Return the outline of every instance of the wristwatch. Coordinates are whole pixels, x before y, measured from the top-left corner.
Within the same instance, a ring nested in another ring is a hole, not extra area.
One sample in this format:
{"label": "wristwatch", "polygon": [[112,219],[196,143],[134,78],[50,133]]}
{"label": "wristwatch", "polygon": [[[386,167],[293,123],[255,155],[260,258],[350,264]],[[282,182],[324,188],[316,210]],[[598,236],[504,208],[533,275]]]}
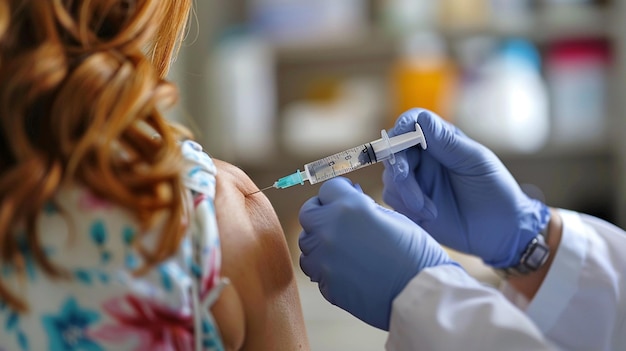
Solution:
{"label": "wristwatch", "polygon": [[546,228],[534,238],[529,243],[522,254],[519,264],[511,267],[496,269],[496,272],[500,275],[505,278],[512,276],[521,276],[536,271],[546,263],[549,257],[550,253],[549,247],[546,243],[545,237],[548,225]]}

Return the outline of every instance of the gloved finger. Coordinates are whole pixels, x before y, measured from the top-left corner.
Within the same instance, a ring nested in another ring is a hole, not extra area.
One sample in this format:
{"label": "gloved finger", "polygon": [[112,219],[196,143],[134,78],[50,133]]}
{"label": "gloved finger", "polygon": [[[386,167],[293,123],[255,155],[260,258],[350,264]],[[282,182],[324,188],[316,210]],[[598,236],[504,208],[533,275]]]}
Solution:
{"label": "gloved finger", "polygon": [[472,167],[478,162],[484,159],[484,153],[487,149],[480,144],[464,135],[460,130],[448,122],[442,119],[434,113],[427,111],[422,111],[418,116],[417,120],[424,133],[425,138],[428,142],[428,153],[447,168],[456,169],[464,165]]}
{"label": "gloved finger", "polygon": [[314,196],[306,201],[301,207],[299,213],[299,221],[301,225],[305,231],[311,231],[314,225],[319,222],[319,221],[323,215],[319,213],[319,210],[322,206],[318,196]]}
{"label": "gloved finger", "polygon": [[304,230],[299,235],[298,243],[300,250],[304,255],[308,255],[312,253],[319,244],[320,242],[319,238],[316,235],[308,233]]}
{"label": "gloved finger", "polygon": [[[415,108],[407,111],[401,114],[397,119],[395,123],[393,128],[388,131],[388,135],[391,137],[395,136],[409,132],[415,131],[415,123],[418,122],[418,116],[423,112],[429,112],[422,108]],[[428,143],[428,138],[426,138],[426,139]]]}
{"label": "gloved finger", "polygon": [[355,187],[350,180],[344,177],[336,177],[325,182],[320,188],[318,196],[320,203],[324,205],[331,203],[347,196],[357,194],[362,195],[363,193],[360,187]]}
{"label": "gloved finger", "polygon": [[404,207],[404,198],[401,193],[409,191],[411,192],[412,200],[408,209],[414,211],[419,211],[423,207],[424,199],[423,193],[420,188],[408,190],[403,187],[407,179],[397,179],[392,169],[385,168],[383,172],[383,182],[384,186],[383,191],[383,199],[387,204],[396,209]]}
{"label": "gloved finger", "polygon": [[[413,213],[417,214],[422,219],[433,219],[437,217],[437,208],[430,198],[424,194],[415,177],[409,177],[401,182],[403,183],[397,188],[402,189],[399,194],[403,204]],[[415,201],[416,195],[420,200],[419,202]]]}
{"label": "gloved finger", "polygon": [[[415,131],[415,123],[417,122],[419,114],[427,110],[416,108],[403,113],[396,121],[393,128],[387,133],[390,137]],[[385,168],[392,169],[396,179],[404,179],[410,175],[410,169],[411,165],[408,159],[408,152],[414,152],[413,148],[410,148],[405,151],[402,151],[395,154],[395,161],[392,165],[389,161],[384,161]]]}
{"label": "gloved finger", "polygon": [[387,159],[383,162],[385,170],[386,171],[390,172],[393,177],[389,179],[397,180],[401,180],[405,179],[409,176],[410,172],[410,164],[407,157],[407,151],[405,150],[399,152],[395,154],[395,161],[392,165]]}
{"label": "gloved finger", "polygon": [[327,284],[325,280],[321,280],[323,281],[318,282],[318,286],[319,290],[322,295],[327,301],[333,305],[340,307],[337,302],[330,290],[330,288],[328,284]]}
{"label": "gloved finger", "polygon": [[424,210],[418,213],[419,219],[419,220],[415,222],[419,225],[421,225],[422,221],[425,220],[432,220],[436,218],[437,218],[438,214],[437,206],[436,205],[428,196],[424,197]]}
{"label": "gloved finger", "polygon": [[304,274],[308,276],[312,282],[318,282],[319,284],[320,278],[319,269],[317,269],[315,264],[313,260],[308,256],[304,254],[301,254],[299,260],[300,267]]}
{"label": "gloved finger", "polygon": [[[410,177],[401,181],[394,181],[393,186],[384,186],[382,197],[384,202],[393,208],[407,215],[416,216],[423,220],[431,220],[437,217],[437,209],[435,203],[425,195],[414,177]],[[390,175],[383,172],[383,182],[388,185]]]}

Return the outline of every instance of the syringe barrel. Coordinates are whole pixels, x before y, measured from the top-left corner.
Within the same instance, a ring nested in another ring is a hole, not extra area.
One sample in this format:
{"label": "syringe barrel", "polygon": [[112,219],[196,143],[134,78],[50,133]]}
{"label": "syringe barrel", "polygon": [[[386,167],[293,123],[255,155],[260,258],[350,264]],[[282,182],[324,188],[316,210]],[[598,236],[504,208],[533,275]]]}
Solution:
{"label": "syringe barrel", "polygon": [[[392,137],[387,136],[385,130],[381,131],[383,138],[372,142],[357,146],[335,154],[304,165],[304,172],[306,177],[312,185],[356,170],[392,157],[397,152],[401,151],[420,143],[425,150],[426,146],[425,139],[420,126],[416,123],[416,131],[407,133]],[[289,183],[295,182],[293,179],[289,179]]]}
{"label": "syringe barrel", "polygon": [[370,164],[378,162],[378,161],[370,143],[367,143],[335,154],[307,164],[304,167],[310,183],[313,184],[327,180],[353,171],[364,167]]}

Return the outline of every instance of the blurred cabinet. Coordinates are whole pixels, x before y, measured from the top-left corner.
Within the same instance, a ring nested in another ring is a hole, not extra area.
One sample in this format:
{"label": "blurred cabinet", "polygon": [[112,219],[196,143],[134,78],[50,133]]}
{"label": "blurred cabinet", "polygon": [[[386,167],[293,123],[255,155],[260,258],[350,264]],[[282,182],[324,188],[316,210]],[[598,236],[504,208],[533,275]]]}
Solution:
{"label": "blurred cabinet", "polygon": [[[304,99],[324,99],[334,92],[339,81],[367,77],[379,87],[382,108],[373,112],[377,117],[360,124],[354,123],[346,133],[362,132],[364,142],[378,138],[377,130],[388,128],[395,117],[389,102],[389,79],[393,66],[400,54],[400,40],[407,31],[429,30],[441,36],[449,48],[468,38],[485,36],[493,38],[524,38],[536,44],[544,61],[551,43],[569,39],[597,39],[607,42],[613,56],[609,68],[608,94],[604,100],[607,126],[601,146],[588,147],[584,144],[555,148],[549,143],[539,151],[527,154],[496,150],[518,180],[551,205],[592,213],[626,227],[626,198],[626,144],[622,136],[626,131],[626,99],[620,95],[626,90],[626,22],[626,5],[623,0],[603,1],[569,1],[570,5],[547,6],[551,3],[568,3],[567,1],[445,0],[421,1],[421,7],[415,5],[418,0],[400,1],[395,16],[387,7],[392,0],[353,0],[361,3],[365,22],[362,32],[345,40],[307,40],[298,45],[298,41],[273,45],[276,100],[275,150],[258,162],[248,163],[226,153],[232,141],[210,131],[227,122],[227,117],[216,117],[208,107],[206,93],[215,88],[207,86],[206,72],[207,60],[220,33],[231,24],[252,22],[250,7],[263,1],[229,1],[208,0],[196,2],[198,21],[197,39],[182,49],[183,71],[178,73],[186,113],[194,117],[192,121],[199,137],[214,156],[228,160],[243,168],[259,186],[269,185],[279,177],[292,172],[306,163],[328,155],[321,151],[308,154],[297,150],[286,139],[285,112],[295,103]],[[283,223],[293,221],[301,202],[316,192],[317,187],[306,185],[307,189],[270,190],[267,195],[275,205]],[[381,189],[380,164],[350,175],[353,180],[367,185],[374,195]],[[433,4],[442,5],[429,17],[423,17],[416,28],[407,28],[412,22],[398,15],[409,15],[411,11],[433,11]],[[462,10],[471,3],[483,5],[472,5],[472,11]],[[355,146],[349,138],[344,147]],[[441,14],[441,7],[447,7],[448,12]],[[455,50],[450,50],[451,57],[455,58]],[[494,16],[495,6],[501,12]]]}

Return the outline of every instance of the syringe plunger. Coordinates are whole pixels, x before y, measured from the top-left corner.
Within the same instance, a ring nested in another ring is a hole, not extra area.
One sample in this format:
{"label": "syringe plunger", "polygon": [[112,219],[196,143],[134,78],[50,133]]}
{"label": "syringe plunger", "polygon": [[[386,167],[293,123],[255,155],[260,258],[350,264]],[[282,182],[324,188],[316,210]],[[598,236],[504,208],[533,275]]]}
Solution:
{"label": "syringe plunger", "polygon": [[392,137],[388,136],[385,130],[380,131],[382,138],[341,152],[310,163],[306,164],[303,173],[299,170],[292,174],[286,176],[279,179],[270,187],[283,189],[289,187],[299,184],[303,185],[305,180],[313,184],[341,175],[380,161],[387,160],[391,163],[395,163],[395,153],[409,148],[418,144],[424,149],[426,149],[426,140],[420,127],[416,122],[414,131]]}

